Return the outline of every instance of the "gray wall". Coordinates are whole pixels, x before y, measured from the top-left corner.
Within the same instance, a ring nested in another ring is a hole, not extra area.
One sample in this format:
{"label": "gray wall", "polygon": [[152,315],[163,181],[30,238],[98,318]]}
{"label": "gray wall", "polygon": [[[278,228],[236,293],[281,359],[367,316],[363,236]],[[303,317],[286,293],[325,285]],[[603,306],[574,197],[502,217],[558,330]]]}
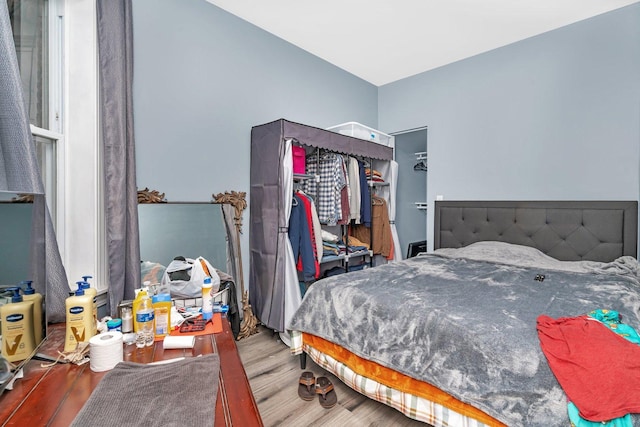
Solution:
{"label": "gray wall", "polygon": [[[431,207],[437,194],[450,199],[639,199],[640,172],[640,4],[636,4],[378,88],[201,0],[135,0],[134,5],[135,68],[134,99],[138,186],[164,191],[169,200],[206,201],[215,193],[231,190],[248,191],[250,127],[282,117],[321,128],[354,120],[388,133],[429,125],[429,173],[427,201]],[[428,210],[427,238],[432,245],[433,209]],[[242,242],[246,268],[248,242],[246,230]]]}
{"label": "gray wall", "polygon": [[[322,128],[350,121],[356,121],[372,127],[377,126],[377,87],[366,82],[202,0],[134,0],[133,6],[134,48],[134,103],[137,170],[137,185],[164,192],[169,201],[210,201],[212,194],[232,190],[249,192],[250,134],[252,126],[283,118]],[[241,237],[246,278],[248,276],[248,233],[249,209],[244,212],[245,234]]]}
{"label": "gray wall", "polygon": [[[438,194],[449,200],[506,199],[568,199],[639,200],[640,132],[640,3],[630,6],[387,85],[379,87],[379,128],[389,132],[429,125],[429,179],[427,189],[429,206]],[[428,241],[432,249],[433,209],[428,212]]]}
{"label": "gray wall", "polygon": [[377,88],[370,84],[202,0],[135,0],[133,4],[134,50],[134,106],[138,186],[161,190],[170,201],[210,201],[211,194],[228,190],[249,191],[250,133],[252,126],[283,118],[323,128],[349,121],[377,124]]}

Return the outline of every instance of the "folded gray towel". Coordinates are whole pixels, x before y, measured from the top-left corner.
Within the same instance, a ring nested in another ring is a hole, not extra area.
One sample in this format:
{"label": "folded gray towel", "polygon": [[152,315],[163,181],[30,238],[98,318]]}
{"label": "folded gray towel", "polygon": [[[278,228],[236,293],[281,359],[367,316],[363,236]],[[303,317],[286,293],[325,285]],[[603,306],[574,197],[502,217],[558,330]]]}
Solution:
{"label": "folded gray towel", "polygon": [[72,423],[72,427],[157,426],[203,426],[210,427],[214,425],[216,396],[218,391],[220,362],[217,354],[211,354],[199,357],[191,357],[171,363],[156,365],[148,365],[129,362],[121,362],[104,376]]}

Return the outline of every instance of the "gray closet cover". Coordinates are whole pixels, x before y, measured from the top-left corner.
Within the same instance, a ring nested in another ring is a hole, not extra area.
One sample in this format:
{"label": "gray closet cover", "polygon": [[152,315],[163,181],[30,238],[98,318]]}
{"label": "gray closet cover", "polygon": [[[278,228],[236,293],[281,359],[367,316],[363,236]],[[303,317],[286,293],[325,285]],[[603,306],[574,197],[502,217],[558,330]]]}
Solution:
{"label": "gray closet cover", "polygon": [[282,161],[284,154],[284,140],[292,138],[302,145],[326,149],[334,152],[378,160],[393,160],[393,149],[380,144],[285,120],[280,119],[276,121],[253,127],[251,134],[250,199],[250,270],[249,289],[250,301],[256,315],[265,326],[277,331],[285,331],[284,318],[284,264],[279,264],[280,268],[276,268],[276,260],[283,255],[285,248],[278,244],[278,233],[288,233],[288,225],[283,207],[282,194],[283,179],[282,174]]}

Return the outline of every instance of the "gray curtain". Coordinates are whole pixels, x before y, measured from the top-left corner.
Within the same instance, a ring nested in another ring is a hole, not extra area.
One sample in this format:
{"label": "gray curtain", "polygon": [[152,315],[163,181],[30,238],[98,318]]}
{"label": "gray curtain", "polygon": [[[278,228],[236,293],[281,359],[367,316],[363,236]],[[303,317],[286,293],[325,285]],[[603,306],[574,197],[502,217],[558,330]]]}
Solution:
{"label": "gray curtain", "polygon": [[69,289],[64,268],[62,263],[51,218],[46,202],[43,185],[36,157],[34,144],[29,125],[29,120],[22,87],[8,10],[6,1],[0,1],[0,191],[15,193],[34,193],[34,202],[30,249],[30,274],[35,289],[46,297],[46,313],[48,322],[60,322],[65,320],[65,302]]}
{"label": "gray curtain", "polygon": [[238,260],[236,253],[240,254],[240,243],[238,230],[236,228],[234,219],[235,215],[235,208],[230,204],[220,204],[225,225],[227,240],[227,249],[226,270],[234,279],[235,283],[241,284],[239,273],[242,267],[238,265]]}
{"label": "gray curtain", "polygon": [[97,0],[97,22],[99,53],[101,118],[105,183],[105,211],[109,282],[108,312],[115,316],[121,300],[134,298],[134,289],[140,287],[140,256],[134,138],[132,90],[133,74],[133,37],[131,0]]}
{"label": "gray curtain", "polygon": [[43,194],[43,188],[35,154],[24,97],[15,49],[7,3],[3,0],[0,4],[0,141],[0,190],[9,192]]}

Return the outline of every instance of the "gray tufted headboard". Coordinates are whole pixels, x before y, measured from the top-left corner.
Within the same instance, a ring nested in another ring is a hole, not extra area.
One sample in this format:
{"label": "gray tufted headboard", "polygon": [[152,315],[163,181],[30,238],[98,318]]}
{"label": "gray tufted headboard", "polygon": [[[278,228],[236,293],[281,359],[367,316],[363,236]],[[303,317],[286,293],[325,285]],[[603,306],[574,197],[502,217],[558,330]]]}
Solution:
{"label": "gray tufted headboard", "polygon": [[449,247],[462,247],[478,241],[500,241],[534,247],[546,254],[560,260],[587,260],[607,262],[624,255],[637,256],[638,210],[637,201],[435,201],[434,238],[434,249]]}

